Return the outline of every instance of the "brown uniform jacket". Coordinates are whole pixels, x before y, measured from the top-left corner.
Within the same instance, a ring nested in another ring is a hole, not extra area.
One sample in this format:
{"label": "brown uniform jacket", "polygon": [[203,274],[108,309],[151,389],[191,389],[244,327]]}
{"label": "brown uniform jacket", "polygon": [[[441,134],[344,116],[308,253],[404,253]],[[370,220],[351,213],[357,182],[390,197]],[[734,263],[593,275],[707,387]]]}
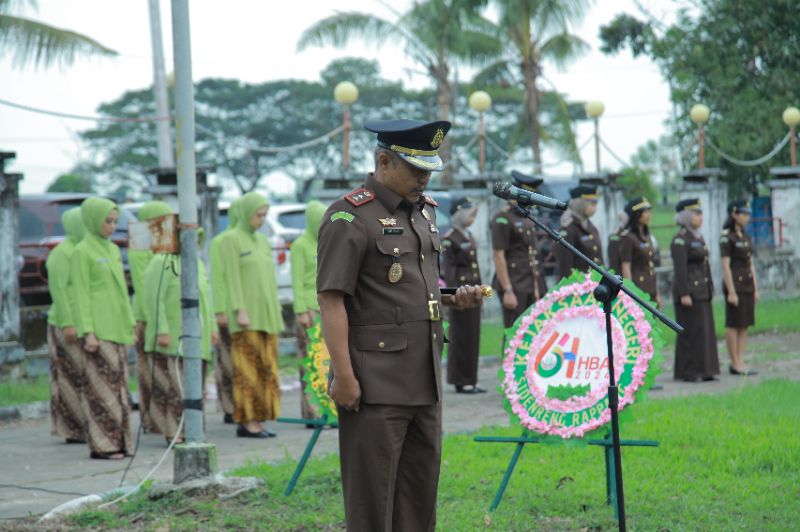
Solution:
{"label": "brown uniform jacket", "polygon": [[704,301],[711,300],[713,296],[713,285],[708,258],[708,249],[702,237],[695,237],[693,233],[682,227],[672,240],[671,247],[671,253],[674,271],[673,296],[676,300],[685,295],[690,295],[693,300]]}
{"label": "brown uniform jacket", "polygon": [[609,236],[607,249],[609,265],[609,269],[613,270],[616,274],[621,275],[620,244],[626,230],[622,229],[613,233]]}
{"label": "brown uniform jacket", "polygon": [[[340,291],[345,294],[344,303],[348,317],[348,343],[351,362],[362,391],[361,401],[368,404],[397,405],[428,405],[436,403],[442,397],[440,376],[442,344],[441,297],[438,285],[440,243],[433,200],[412,205],[380,183],[370,173],[363,188],[355,190],[332,204],[327,211],[320,227],[318,249],[317,292]],[[395,275],[390,283],[390,269],[394,266]],[[402,267],[402,275],[398,280],[395,273]]]}
{"label": "brown uniform jacket", "polygon": [[443,247],[443,260],[445,285],[453,287],[464,285],[479,285],[481,281],[479,267],[477,261],[477,246],[472,236],[458,229],[454,228],[447,232],[442,243]]}
{"label": "brown uniform jacket", "polygon": [[[751,270],[752,254],[752,250],[750,238],[746,232],[738,233],[734,230],[724,229],[720,241],[720,253],[721,257],[729,257],[734,287],[737,293],[753,293],[755,288]],[[723,290],[727,291],[725,286]]]}
{"label": "brown uniform jacket", "polygon": [[[588,219],[585,229],[579,221],[574,219],[567,227],[562,227],[560,232],[564,239],[589,258],[598,264],[603,266],[601,243],[599,233],[596,227]],[[583,262],[562,245],[558,244],[556,250],[558,265],[558,275],[563,278],[570,275],[573,268],[586,273],[591,268]]]}
{"label": "brown uniform jacket", "polygon": [[[517,214],[514,209],[506,207],[495,214],[490,223],[493,250],[503,250],[508,270],[509,279],[515,293],[528,294],[534,294],[534,282],[538,285],[541,298],[547,291],[546,283],[539,267],[536,232],[534,223],[526,218]],[[495,282],[495,288],[502,288]]]}
{"label": "brown uniform jacket", "polygon": [[657,292],[654,257],[655,256],[654,247],[650,236],[642,237],[638,232],[626,231],[622,236],[620,244],[620,263],[631,262],[631,274],[635,285],[650,296],[655,301]]}

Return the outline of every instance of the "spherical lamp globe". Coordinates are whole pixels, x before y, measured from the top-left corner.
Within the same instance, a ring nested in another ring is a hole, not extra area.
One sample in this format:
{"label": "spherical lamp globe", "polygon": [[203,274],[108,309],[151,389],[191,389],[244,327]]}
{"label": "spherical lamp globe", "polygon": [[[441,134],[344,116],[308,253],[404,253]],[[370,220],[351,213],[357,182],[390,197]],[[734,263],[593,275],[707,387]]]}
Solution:
{"label": "spherical lamp globe", "polygon": [[486,112],[491,106],[492,102],[490,95],[485,91],[480,90],[472,93],[469,98],[469,106],[474,110],[480,113]]}
{"label": "spherical lamp globe", "polygon": [[710,111],[709,107],[703,104],[696,104],[691,108],[690,112],[690,116],[691,120],[697,124],[702,124],[708,121],[710,115]]}
{"label": "spherical lamp globe", "polygon": [[358,98],[359,94],[356,85],[348,81],[342,81],[335,86],[334,93],[334,97],[337,102],[343,105],[349,105],[355,102]]}
{"label": "spherical lamp globe", "polygon": [[797,126],[800,122],[800,110],[796,107],[790,106],[784,110],[782,117],[785,124],[791,127]]}
{"label": "spherical lamp globe", "polygon": [[604,104],[599,101],[590,101],[585,104],[585,111],[588,117],[593,118],[597,118],[603,114],[604,110]]}

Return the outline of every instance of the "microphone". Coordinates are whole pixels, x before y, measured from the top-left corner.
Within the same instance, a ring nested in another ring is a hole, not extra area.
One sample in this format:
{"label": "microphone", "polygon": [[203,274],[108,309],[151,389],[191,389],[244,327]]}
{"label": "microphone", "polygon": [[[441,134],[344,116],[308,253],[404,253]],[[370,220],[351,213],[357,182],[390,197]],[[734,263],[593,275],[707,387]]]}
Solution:
{"label": "microphone", "polygon": [[556,199],[519,188],[508,183],[495,183],[493,189],[494,195],[507,200],[516,200],[520,206],[529,206],[533,205],[549,209],[564,210],[567,208],[567,203],[560,201]]}

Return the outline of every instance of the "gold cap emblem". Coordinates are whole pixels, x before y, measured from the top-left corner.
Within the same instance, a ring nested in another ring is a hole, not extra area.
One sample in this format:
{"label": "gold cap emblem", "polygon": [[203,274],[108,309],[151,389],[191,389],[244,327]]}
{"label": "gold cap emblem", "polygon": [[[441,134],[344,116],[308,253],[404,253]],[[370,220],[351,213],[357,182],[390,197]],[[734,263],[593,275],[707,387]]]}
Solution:
{"label": "gold cap emblem", "polygon": [[430,142],[431,146],[436,149],[440,147],[444,139],[445,134],[442,128],[437,128],[436,132]]}

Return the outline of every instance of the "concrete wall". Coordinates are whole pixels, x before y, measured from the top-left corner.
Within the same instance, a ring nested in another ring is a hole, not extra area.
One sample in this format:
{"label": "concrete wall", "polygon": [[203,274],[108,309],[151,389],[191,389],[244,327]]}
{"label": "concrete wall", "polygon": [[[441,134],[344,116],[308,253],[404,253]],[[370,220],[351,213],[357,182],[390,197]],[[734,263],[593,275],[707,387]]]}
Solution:
{"label": "concrete wall", "polygon": [[[772,214],[773,220],[773,231],[776,241],[780,230],[783,241],[781,249],[800,258],[800,179],[796,178],[790,179],[773,179],[768,182],[771,192]],[[783,225],[782,229],[778,227],[778,219],[780,219]]]}
{"label": "concrete wall", "polygon": [[18,341],[20,333],[18,268],[19,218],[19,196],[18,183],[22,176],[18,174],[9,174],[4,171],[5,160],[14,158],[14,153],[0,153],[0,376],[23,359],[24,352]]}
{"label": "concrete wall", "polygon": [[[683,181],[678,187],[679,199],[696,198],[700,199],[704,215],[703,219],[702,234],[708,248],[713,281],[718,288],[722,286],[722,274],[719,245],[722,227],[727,217],[728,191],[727,183],[722,182],[716,177],[710,177],[707,182]],[[670,242],[659,242],[663,254],[669,255]]]}

